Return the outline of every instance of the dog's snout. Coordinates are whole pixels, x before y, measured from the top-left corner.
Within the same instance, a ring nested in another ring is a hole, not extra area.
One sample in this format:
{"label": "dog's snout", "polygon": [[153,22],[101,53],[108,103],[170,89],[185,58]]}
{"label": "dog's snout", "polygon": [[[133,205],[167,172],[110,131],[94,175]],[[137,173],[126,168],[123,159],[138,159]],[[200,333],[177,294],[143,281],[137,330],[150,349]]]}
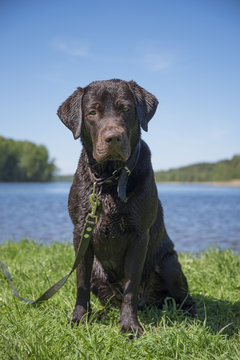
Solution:
{"label": "dog's snout", "polygon": [[104,141],[109,144],[111,143],[112,144],[121,144],[122,140],[122,133],[111,131],[109,131],[104,134]]}
{"label": "dog's snout", "polygon": [[112,161],[126,161],[129,157],[131,152],[130,147],[130,143],[128,138],[126,129],[122,126],[118,126],[114,124],[108,124],[101,129],[97,135],[97,140],[93,150],[94,154],[94,158],[95,158],[97,162]]}

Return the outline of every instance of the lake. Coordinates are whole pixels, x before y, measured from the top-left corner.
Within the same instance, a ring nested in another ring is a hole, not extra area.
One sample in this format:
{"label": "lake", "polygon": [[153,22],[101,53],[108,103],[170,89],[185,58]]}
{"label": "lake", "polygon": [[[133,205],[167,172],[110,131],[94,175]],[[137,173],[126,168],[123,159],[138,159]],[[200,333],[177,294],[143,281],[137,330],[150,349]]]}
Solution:
{"label": "lake", "polygon": [[[223,249],[230,248],[240,252],[240,187],[233,187],[192,184],[158,184],[158,193],[163,205],[165,222],[168,233],[174,242],[177,250],[187,252],[199,252],[211,246],[217,246]],[[7,240],[18,241],[23,238],[35,239],[38,243],[49,244],[54,241],[63,242],[71,242],[73,227],[69,217],[67,207],[68,195],[71,183],[1,183],[0,188],[0,244]]]}

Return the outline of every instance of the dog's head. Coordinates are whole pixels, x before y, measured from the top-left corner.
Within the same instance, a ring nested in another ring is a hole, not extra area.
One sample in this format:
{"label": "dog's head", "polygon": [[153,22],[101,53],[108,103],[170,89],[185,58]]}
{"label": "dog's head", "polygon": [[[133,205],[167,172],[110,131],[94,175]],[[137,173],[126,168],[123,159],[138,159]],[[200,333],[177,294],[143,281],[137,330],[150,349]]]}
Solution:
{"label": "dog's head", "polygon": [[126,162],[130,156],[132,150],[139,140],[140,134],[140,127],[147,132],[148,128],[148,123],[153,116],[157,108],[158,102],[155,96],[148,92],[133,81],[128,82],[116,79],[112,80],[94,82],[83,88],[78,88],[59,108],[57,113],[62,122],[71,130],[75,139],[80,137],[85,148],[92,153],[94,159],[99,163],[104,163],[108,161],[115,161]]}

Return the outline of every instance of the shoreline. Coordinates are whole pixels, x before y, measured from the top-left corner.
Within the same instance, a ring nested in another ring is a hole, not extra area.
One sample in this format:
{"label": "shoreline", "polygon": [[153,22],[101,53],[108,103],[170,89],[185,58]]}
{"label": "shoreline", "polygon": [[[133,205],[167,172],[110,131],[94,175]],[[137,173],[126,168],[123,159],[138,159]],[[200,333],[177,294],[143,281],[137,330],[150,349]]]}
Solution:
{"label": "shoreline", "polygon": [[[217,186],[240,187],[240,179],[233,179],[235,180],[223,181],[157,181],[155,180],[157,184],[170,184],[175,185],[179,184],[194,185],[210,185]],[[5,182],[1,182],[0,180],[0,185],[3,184],[35,184],[64,183],[62,182],[72,183],[73,179],[57,179],[59,180],[55,180],[43,182],[36,181],[32,182],[9,182],[11,181]]]}
{"label": "shoreline", "polygon": [[211,185],[216,186],[235,187],[240,187],[240,179],[235,179],[237,180],[222,181],[204,182],[206,181],[201,182],[193,181],[195,182],[185,181],[163,181],[161,182],[159,181],[155,183],[159,184],[170,184],[175,185],[179,184],[194,185]]}

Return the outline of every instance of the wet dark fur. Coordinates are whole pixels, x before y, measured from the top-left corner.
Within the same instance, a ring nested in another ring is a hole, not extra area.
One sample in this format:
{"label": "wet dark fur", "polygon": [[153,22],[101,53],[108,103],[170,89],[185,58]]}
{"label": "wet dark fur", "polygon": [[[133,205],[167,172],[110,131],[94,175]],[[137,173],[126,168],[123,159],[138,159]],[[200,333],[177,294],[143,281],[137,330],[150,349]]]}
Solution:
{"label": "wet dark fur", "polygon": [[[93,239],[81,263],[77,269],[77,298],[72,321],[79,323],[90,311],[90,290],[99,297],[103,304],[110,303],[121,308],[120,322],[121,330],[136,332],[140,334],[142,330],[137,318],[137,308],[153,304],[161,306],[166,295],[172,297],[191,315],[195,316],[195,305],[188,291],[187,281],[182,271],[172,242],[168,236],[164,224],[162,207],[158,197],[150,156],[150,150],[144,141],[140,139],[141,127],[146,130],[149,121],[154,114],[158,103],[155,97],[132,81],[110,80],[95,82],[84,88],[78,88],[61,106],[58,111],[58,115],[65,125],[71,129],[75,138],[81,137],[83,149],[74,178],[69,197],[69,211],[74,227],[74,249],[77,250],[86,214],[90,211],[89,197],[93,188],[93,183],[96,178],[110,176],[114,170],[125,165],[122,156],[131,156],[139,141],[141,141],[140,155],[136,165],[128,180],[127,187],[127,202],[125,203],[119,199],[117,192],[117,183],[103,185],[100,197],[100,205],[97,211],[99,221],[94,230]],[[110,131],[110,142],[120,134],[122,128],[120,144],[107,144]],[[102,149],[97,155],[96,143]],[[93,115],[88,113],[94,107]],[[122,104],[127,104],[128,111]],[[88,106],[97,102],[96,106]]]}

